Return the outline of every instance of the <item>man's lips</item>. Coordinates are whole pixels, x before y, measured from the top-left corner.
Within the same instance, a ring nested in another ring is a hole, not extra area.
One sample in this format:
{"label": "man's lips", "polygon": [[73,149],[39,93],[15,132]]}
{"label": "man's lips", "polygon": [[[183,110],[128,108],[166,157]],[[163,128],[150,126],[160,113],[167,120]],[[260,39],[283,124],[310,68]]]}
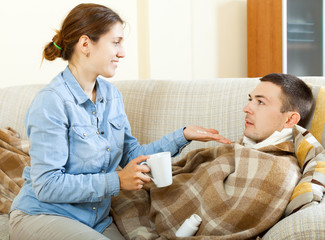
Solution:
{"label": "man's lips", "polygon": [[253,126],[254,125],[250,120],[246,119],[245,120],[245,125],[249,126]]}

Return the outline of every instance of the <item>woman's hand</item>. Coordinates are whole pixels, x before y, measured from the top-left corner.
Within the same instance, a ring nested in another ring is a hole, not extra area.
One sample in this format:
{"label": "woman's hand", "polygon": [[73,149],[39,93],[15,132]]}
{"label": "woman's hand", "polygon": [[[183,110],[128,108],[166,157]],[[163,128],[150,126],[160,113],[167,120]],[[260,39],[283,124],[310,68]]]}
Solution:
{"label": "woman's hand", "polygon": [[230,144],[231,142],[230,140],[220,135],[218,131],[214,129],[207,129],[202,127],[191,125],[193,126],[186,127],[183,132],[185,137],[188,141],[195,140],[204,142],[211,141],[216,141],[221,143]]}
{"label": "woman's hand", "polygon": [[138,164],[148,159],[151,156],[142,156],[142,155],[132,160],[119,172],[118,173],[120,184],[120,189],[129,190],[138,190],[142,188],[144,184],[151,181],[150,177],[144,174],[142,174],[150,171],[149,167],[145,165],[140,165]]}

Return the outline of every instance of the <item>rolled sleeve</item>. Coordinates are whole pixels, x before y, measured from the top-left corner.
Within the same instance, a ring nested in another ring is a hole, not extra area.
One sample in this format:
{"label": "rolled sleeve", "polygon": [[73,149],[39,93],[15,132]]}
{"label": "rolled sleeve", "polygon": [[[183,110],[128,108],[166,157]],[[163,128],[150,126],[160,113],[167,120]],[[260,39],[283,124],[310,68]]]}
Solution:
{"label": "rolled sleeve", "polygon": [[185,138],[184,133],[184,128],[180,128],[182,129],[179,129],[173,133],[174,135],[174,140],[176,144],[178,147],[178,151],[175,151],[175,154],[172,156],[174,157],[181,153],[181,152],[183,149],[184,148],[192,142],[190,141],[189,141]]}
{"label": "rolled sleeve", "polygon": [[108,186],[107,191],[107,195],[112,196],[117,196],[119,194],[120,188],[120,183],[119,178],[117,172],[106,173],[106,186]]}

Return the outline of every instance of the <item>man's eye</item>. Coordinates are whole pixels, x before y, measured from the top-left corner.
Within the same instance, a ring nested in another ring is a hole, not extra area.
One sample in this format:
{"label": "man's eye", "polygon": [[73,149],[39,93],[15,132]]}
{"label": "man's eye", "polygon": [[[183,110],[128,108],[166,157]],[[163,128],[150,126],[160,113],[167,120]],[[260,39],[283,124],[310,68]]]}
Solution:
{"label": "man's eye", "polygon": [[260,100],[258,100],[258,104],[260,105],[264,105],[264,102]]}

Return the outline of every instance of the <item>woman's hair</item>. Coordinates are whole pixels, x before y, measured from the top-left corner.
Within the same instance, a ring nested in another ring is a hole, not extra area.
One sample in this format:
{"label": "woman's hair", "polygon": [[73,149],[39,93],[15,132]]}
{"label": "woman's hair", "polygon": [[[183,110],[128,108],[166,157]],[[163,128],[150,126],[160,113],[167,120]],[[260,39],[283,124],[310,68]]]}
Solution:
{"label": "woman's hair", "polygon": [[112,26],[118,22],[124,25],[124,22],[119,15],[109,8],[102,5],[96,4],[80,4],[71,10],[63,22],[62,26],[60,31],[56,30],[56,35],[52,38],[52,42],[48,43],[45,47],[43,51],[43,59],[45,58],[47,60],[52,61],[59,57],[63,58],[65,60],[70,60],[74,51],[74,48],[79,39],[82,35],[87,35],[92,41],[97,42],[101,36],[109,31]]}
{"label": "woman's hair", "polygon": [[305,82],[299,78],[293,75],[287,74],[271,73],[261,78],[260,81],[265,82],[270,82],[274,84],[279,86],[282,90],[282,105],[281,112],[296,111],[300,114],[301,118],[300,122],[305,122],[309,115],[311,111],[313,104],[313,95],[311,90]]}

